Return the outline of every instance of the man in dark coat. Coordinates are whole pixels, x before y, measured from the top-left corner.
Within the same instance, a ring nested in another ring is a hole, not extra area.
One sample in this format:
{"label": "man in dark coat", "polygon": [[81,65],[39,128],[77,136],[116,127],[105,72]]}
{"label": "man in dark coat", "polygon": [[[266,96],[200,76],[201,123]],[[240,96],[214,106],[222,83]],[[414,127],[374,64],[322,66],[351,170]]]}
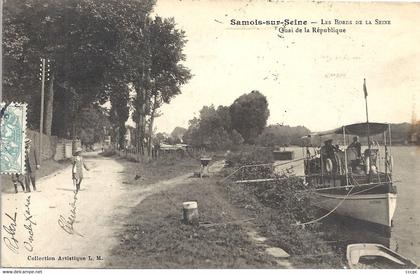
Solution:
{"label": "man in dark coat", "polygon": [[35,176],[36,170],[40,168],[37,152],[37,151],[35,147],[31,145],[31,140],[27,139],[25,143],[26,155],[25,161],[26,167],[26,171],[25,182],[26,188],[25,192],[31,192],[30,187],[30,181],[32,182],[33,190],[36,191],[36,178]]}
{"label": "man in dark coat", "polygon": [[353,142],[347,147],[350,148],[354,148],[356,151],[358,159],[359,158],[361,158],[361,142],[360,144],[359,139],[356,135],[354,138],[353,136]]}

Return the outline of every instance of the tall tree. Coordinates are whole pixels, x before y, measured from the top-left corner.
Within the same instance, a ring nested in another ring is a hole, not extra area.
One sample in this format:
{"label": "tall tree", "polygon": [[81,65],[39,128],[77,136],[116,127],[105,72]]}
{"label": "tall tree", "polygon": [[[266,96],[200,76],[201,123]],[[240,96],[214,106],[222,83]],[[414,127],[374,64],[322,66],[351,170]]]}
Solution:
{"label": "tall tree", "polygon": [[264,129],[266,125],[269,114],[268,103],[266,97],[258,91],[253,90],[251,93],[245,94],[236,99],[230,107],[230,111],[232,122],[232,127],[238,131],[247,143],[254,143],[257,137]]}
{"label": "tall tree", "polygon": [[211,149],[225,149],[230,147],[233,145],[240,145],[243,141],[242,136],[235,130],[231,128],[230,115],[227,107],[219,106],[216,110],[213,105],[209,106],[205,106],[201,109],[199,118],[195,118],[190,121],[188,130],[184,133],[184,138],[186,142],[194,146],[204,146]]}
{"label": "tall tree", "polygon": [[124,147],[126,129],[125,124],[129,116],[129,107],[128,103],[130,99],[129,96],[129,90],[128,86],[123,83],[119,83],[119,85],[117,84],[110,85],[109,88],[111,91],[110,101],[111,103],[110,118],[111,122],[114,126],[115,131],[113,136],[115,141],[120,147]]}
{"label": "tall tree", "polygon": [[144,35],[147,41],[146,50],[148,57],[140,62],[140,69],[141,73],[136,76],[140,79],[134,83],[140,83],[139,85],[135,85],[137,97],[135,107],[136,111],[133,118],[138,123],[140,137],[139,137],[141,146],[147,138],[147,151],[150,156],[152,142],[151,139],[154,124],[154,120],[159,114],[158,109],[164,104],[170,102],[173,97],[181,93],[180,87],[188,81],[191,77],[190,71],[181,63],[186,59],[183,51],[186,41],[184,31],[178,30],[173,18],[165,19],[157,16],[153,19],[145,22],[146,27]]}
{"label": "tall tree", "polygon": [[175,127],[173,131],[171,132],[171,136],[172,138],[180,140],[180,141],[183,140],[183,137],[185,133],[188,130],[182,127]]}
{"label": "tall tree", "polygon": [[107,110],[97,105],[92,105],[88,107],[81,110],[82,116],[81,114],[77,122],[77,135],[80,139],[83,145],[89,146],[95,143],[103,141],[105,138],[105,129],[110,127],[109,114]]}

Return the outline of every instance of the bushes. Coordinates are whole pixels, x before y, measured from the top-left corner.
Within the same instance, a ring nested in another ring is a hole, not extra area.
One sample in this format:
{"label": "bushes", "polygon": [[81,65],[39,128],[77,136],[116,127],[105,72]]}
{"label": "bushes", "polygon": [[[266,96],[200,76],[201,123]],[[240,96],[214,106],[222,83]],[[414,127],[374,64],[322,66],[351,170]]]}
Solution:
{"label": "bushes", "polygon": [[111,157],[115,155],[116,154],[115,150],[106,150],[102,152],[99,154],[105,157]]}
{"label": "bushes", "polygon": [[251,165],[259,165],[261,166],[250,167],[244,168],[239,171],[233,176],[235,180],[254,179],[271,178],[273,174],[273,169],[271,163],[273,163],[273,158],[271,150],[266,148],[261,148],[253,146],[243,146],[239,152],[227,154],[226,160],[230,165],[232,169],[229,171],[233,172],[233,169],[236,169],[242,166]]}
{"label": "bushes", "polygon": [[[263,235],[269,238],[274,245],[281,247],[291,254],[295,264],[299,267],[306,267],[311,266],[322,267],[341,266],[341,257],[335,254],[330,246],[326,244],[320,236],[321,226],[320,222],[304,226],[296,225],[319,218],[318,210],[310,205],[310,198],[313,194],[313,189],[303,183],[303,179],[296,177],[282,178],[275,175],[270,165],[247,168],[233,176],[233,180],[245,180],[267,178],[277,179],[269,182],[249,183],[231,183],[227,185],[229,195],[235,204],[252,212],[257,218],[256,223]],[[235,169],[244,165],[272,163],[272,155],[271,150],[252,147],[245,150],[231,155],[227,157]]]}
{"label": "bushes", "polygon": [[312,193],[312,189],[307,189],[299,179],[295,178],[279,178],[279,180],[274,182],[254,183],[231,183],[226,186],[228,192],[231,199],[234,204],[249,211],[252,215],[256,217],[255,223],[261,234],[269,239],[267,243],[271,245],[280,247],[290,254],[292,262],[296,268],[321,268],[342,267],[342,258],[340,254],[336,254],[331,246],[324,242],[321,236],[322,231],[321,223],[316,223],[304,226],[296,225],[302,223],[315,219],[319,216],[317,210],[310,205],[309,200]]}

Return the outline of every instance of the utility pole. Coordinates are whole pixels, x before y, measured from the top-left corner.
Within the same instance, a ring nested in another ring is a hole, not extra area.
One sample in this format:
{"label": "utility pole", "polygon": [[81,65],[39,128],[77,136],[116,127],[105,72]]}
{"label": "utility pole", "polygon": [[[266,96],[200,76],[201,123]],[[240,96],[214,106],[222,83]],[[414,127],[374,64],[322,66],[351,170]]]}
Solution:
{"label": "utility pole", "polygon": [[[3,47],[1,47],[0,50],[0,68],[3,68],[2,62],[3,54]],[[0,42],[2,46],[3,44],[3,31],[0,31]],[[3,15],[3,1],[1,1],[0,4],[0,14]],[[2,85],[0,85],[0,102],[2,102]],[[3,30],[3,20],[0,20],[0,29]],[[0,82],[3,83],[3,80],[2,73],[0,73]],[[0,117],[0,122],[1,120],[1,115]],[[4,2],[6,2],[5,0]]]}
{"label": "utility pole", "polygon": [[368,110],[368,104],[367,97],[368,95],[366,85],[366,79],[364,79],[363,87],[365,100],[366,114],[367,131],[368,149],[368,157],[369,163],[367,168],[368,168],[369,175],[368,179],[368,183],[370,183],[371,173],[371,150],[370,131],[369,121]]}
{"label": "utility pole", "polygon": [[[41,58],[40,61],[41,61],[40,66],[40,75],[39,80],[41,80],[41,100],[40,121],[40,127],[39,132],[40,130],[39,147],[39,161],[41,164],[42,160],[42,142],[43,132],[44,112],[44,97],[45,83],[46,79],[48,82],[49,78],[50,67],[49,62],[51,61],[44,59],[46,58]],[[46,69],[47,71],[47,80],[46,77]]]}

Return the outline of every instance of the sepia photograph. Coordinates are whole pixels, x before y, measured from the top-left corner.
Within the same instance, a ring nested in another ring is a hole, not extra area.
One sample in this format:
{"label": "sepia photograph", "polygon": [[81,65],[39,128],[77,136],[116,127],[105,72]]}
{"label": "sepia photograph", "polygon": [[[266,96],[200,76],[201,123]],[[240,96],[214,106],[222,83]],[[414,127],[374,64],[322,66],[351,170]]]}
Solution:
{"label": "sepia photograph", "polygon": [[1,0],[0,176],[1,196],[1,241],[0,264],[3,273],[34,273],[72,271],[118,270],[241,269],[309,270],[385,269],[407,274],[416,274],[420,261],[420,30],[420,2],[221,0]]}

